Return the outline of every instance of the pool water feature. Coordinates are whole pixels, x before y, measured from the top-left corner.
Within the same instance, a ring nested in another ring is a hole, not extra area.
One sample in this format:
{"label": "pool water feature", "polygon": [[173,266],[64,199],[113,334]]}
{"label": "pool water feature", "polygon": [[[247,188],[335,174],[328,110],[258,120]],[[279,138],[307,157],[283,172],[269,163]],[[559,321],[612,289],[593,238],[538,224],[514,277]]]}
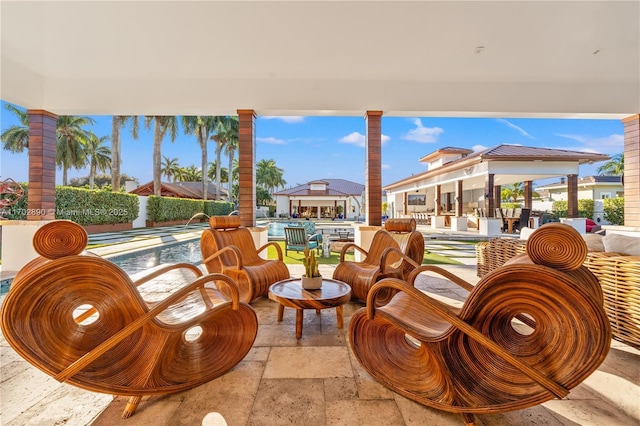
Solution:
{"label": "pool water feature", "polygon": [[126,272],[130,275],[145,271],[161,264],[170,263],[191,263],[199,266],[202,262],[202,257],[200,249],[200,239],[197,238],[188,240],[134,251],[105,258],[121,267]]}

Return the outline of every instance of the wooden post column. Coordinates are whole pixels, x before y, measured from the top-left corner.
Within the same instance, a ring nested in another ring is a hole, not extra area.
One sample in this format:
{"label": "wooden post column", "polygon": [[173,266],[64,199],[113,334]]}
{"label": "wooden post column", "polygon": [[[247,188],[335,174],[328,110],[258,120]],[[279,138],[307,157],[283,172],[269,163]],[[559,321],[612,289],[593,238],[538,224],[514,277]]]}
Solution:
{"label": "wooden post column", "polygon": [[27,220],[55,220],[55,178],[56,156],[56,131],[57,115],[43,110],[28,110],[29,122],[29,170]]}
{"label": "wooden post column", "polygon": [[255,160],[255,120],[256,116],[254,110],[238,110],[239,126],[239,141],[238,145],[239,159],[239,211],[240,221],[243,226],[252,227],[256,225],[256,206],[257,202],[256,197]]}
{"label": "wooden post column", "polygon": [[442,214],[442,198],[441,185],[437,185],[435,188],[435,200],[434,198],[435,206],[435,211],[434,209],[435,216],[441,216]]}
{"label": "wooden post column", "polygon": [[496,185],[493,192],[494,196],[494,211],[501,208],[501,185]]}
{"label": "wooden post column", "polygon": [[525,181],[524,184],[524,208],[531,209],[532,207],[533,188],[533,184],[532,181]]}
{"label": "wooden post column", "polygon": [[572,174],[567,176],[567,182],[568,192],[567,199],[568,205],[567,218],[577,218],[579,214],[578,209],[578,175]]}
{"label": "wooden post column", "polygon": [[365,188],[367,208],[365,212],[368,226],[382,226],[382,187],[381,172],[382,168],[381,159],[381,123],[382,111],[367,111],[365,117],[366,124],[365,163]]}
{"label": "wooden post column", "polygon": [[640,227],[640,113],[621,120],[624,127],[624,196],[624,225]]}
{"label": "wooden post column", "polygon": [[488,174],[485,183],[485,196],[484,203],[485,213],[486,217],[491,217],[491,218],[495,217],[494,179],[494,174]]}
{"label": "wooden post column", "polygon": [[403,194],[403,215],[405,215],[405,216],[409,214],[408,207],[408,194],[409,193],[405,192]]}
{"label": "wooden post column", "polygon": [[455,207],[455,212],[457,217],[462,217],[463,215],[463,183],[462,179],[457,181],[456,191],[455,202],[456,200]]}

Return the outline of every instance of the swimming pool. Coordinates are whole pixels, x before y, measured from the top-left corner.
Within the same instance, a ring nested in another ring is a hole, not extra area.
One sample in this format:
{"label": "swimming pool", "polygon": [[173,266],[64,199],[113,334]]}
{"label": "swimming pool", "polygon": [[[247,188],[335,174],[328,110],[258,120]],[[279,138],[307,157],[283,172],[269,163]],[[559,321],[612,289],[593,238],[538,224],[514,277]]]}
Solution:
{"label": "swimming pool", "polygon": [[123,254],[107,257],[105,258],[119,266],[130,275],[148,270],[148,269],[164,263],[191,263],[197,265],[202,264],[202,257],[200,249],[200,240],[198,238],[188,240],[140,250]]}
{"label": "swimming pool", "polygon": [[268,231],[267,233],[268,237],[280,237],[284,238],[284,227],[300,226],[305,227],[307,234],[315,234],[316,230],[315,222],[311,221],[295,221],[291,222],[268,222]]}

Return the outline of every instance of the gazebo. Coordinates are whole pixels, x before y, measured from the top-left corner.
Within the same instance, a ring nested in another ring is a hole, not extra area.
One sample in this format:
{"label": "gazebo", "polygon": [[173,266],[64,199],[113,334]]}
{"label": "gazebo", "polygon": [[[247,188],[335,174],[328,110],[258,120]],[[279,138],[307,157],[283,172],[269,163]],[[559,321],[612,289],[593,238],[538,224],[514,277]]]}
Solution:
{"label": "gazebo", "polygon": [[[425,172],[412,176],[384,187],[395,213],[406,215],[417,212],[430,212],[436,219],[446,214],[459,218],[472,213],[474,209],[481,208],[487,212],[487,217],[494,217],[495,208],[500,208],[501,194],[501,186],[518,182],[524,182],[524,208],[532,208],[533,181],[560,176],[566,176],[568,188],[568,209],[569,217],[577,217],[578,209],[578,171],[580,164],[603,161],[609,159],[606,155],[574,151],[530,147],[504,144],[473,153],[469,150],[449,147],[439,149],[419,160],[428,163],[429,169]],[[452,226],[457,230],[466,230],[466,218],[461,221],[452,220]],[[411,198],[420,199],[420,203],[410,203]]]}

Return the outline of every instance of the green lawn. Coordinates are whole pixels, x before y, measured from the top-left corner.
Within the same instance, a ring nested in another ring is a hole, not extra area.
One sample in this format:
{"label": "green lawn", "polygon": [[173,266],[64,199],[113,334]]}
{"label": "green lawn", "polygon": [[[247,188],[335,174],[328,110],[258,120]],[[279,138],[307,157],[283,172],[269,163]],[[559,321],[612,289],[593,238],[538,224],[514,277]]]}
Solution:
{"label": "green lawn", "polygon": [[[461,263],[450,258],[426,251],[422,264],[461,264]],[[284,242],[280,241],[275,241],[281,248],[283,256],[283,261],[287,264],[303,264],[304,255],[302,252],[289,251],[287,256],[285,257]],[[322,255],[318,256],[317,259],[319,264],[338,264],[340,259],[339,253],[335,252],[331,252],[331,256],[328,258],[322,257]],[[268,251],[268,259],[274,259],[277,257],[275,248],[269,246]],[[346,254],[345,260],[350,261],[354,261],[354,254]]]}

